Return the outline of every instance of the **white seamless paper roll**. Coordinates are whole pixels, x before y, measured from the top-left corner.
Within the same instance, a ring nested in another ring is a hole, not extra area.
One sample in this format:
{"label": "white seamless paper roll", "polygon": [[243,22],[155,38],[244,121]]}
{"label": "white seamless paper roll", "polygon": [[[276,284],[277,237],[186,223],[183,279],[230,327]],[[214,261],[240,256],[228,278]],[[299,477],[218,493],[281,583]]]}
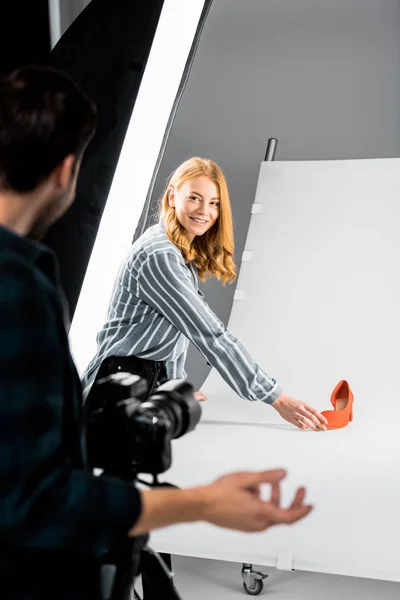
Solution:
{"label": "white seamless paper roll", "polygon": [[[241,264],[237,287],[241,292],[240,301],[234,301],[228,328],[239,339],[265,372],[278,380],[284,392],[321,410],[330,409],[330,395],[340,379],[347,379],[356,395],[354,427],[386,422],[388,402],[394,421],[399,416],[400,404],[397,400],[400,327],[400,279],[397,274],[400,256],[400,159],[372,159],[366,160],[287,162],[264,162],[261,166],[255,202],[262,206],[262,211],[251,216],[245,251],[252,251],[252,260]],[[281,421],[279,415],[261,402],[254,403],[239,398],[214,368],[201,388],[210,400],[203,407],[203,420],[246,423],[272,423]],[[383,400],[387,410],[379,409]]]}
{"label": "white seamless paper roll", "polygon": [[173,443],[173,464],[165,479],[183,487],[207,483],[226,472],[286,467],[290,476],[283,484],[283,504],[287,506],[297,485],[307,486],[307,500],[316,507],[306,519],[290,527],[278,527],[259,534],[242,534],[202,524],[175,526],[152,534],[151,545],[157,550],[178,554],[328,573],[400,581],[400,565],[398,558],[400,487],[398,483],[400,456],[398,449],[399,398],[398,377],[400,326],[400,288],[398,266],[400,259],[400,159],[262,163],[255,202],[263,209],[252,215],[245,250],[253,252],[252,261],[242,263],[237,289],[246,291],[242,299],[234,301],[228,326],[268,373],[277,378],[286,393],[311,404],[319,410],[330,409],[330,395],[339,380],[347,379],[354,393],[354,421],[343,429],[324,432],[302,431],[282,420],[274,409],[259,402],[254,403],[238,398],[214,369],[201,389],[210,399],[202,404],[203,418],[195,431]]}

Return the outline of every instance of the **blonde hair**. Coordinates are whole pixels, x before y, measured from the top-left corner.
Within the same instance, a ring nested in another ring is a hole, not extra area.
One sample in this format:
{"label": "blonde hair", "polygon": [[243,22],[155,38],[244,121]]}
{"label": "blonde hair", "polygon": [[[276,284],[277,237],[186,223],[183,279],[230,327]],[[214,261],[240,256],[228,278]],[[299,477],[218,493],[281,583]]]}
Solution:
{"label": "blonde hair", "polygon": [[[192,157],[180,165],[171,175],[160,201],[160,213],[163,219],[168,237],[178,248],[187,262],[193,262],[197,269],[200,278],[203,282],[209,277],[213,276],[220,280],[224,285],[228,282],[233,282],[236,278],[236,268],[233,260],[234,250],[234,244],[232,214],[227,183],[224,174],[218,165],[211,160],[198,157]],[[204,175],[214,182],[218,189],[220,202],[218,219],[211,228],[202,236],[196,236],[192,243],[188,238],[185,228],[181,225],[176,216],[174,208],[169,205],[169,193],[171,186],[178,188],[187,181]]]}

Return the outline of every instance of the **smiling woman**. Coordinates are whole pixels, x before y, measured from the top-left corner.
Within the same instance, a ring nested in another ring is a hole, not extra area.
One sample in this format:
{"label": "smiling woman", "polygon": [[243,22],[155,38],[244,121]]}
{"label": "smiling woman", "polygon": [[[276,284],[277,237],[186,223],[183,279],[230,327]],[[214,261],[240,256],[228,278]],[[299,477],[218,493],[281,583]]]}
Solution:
{"label": "smiling woman", "polygon": [[[237,338],[233,336],[208,306],[198,286],[198,276],[203,280],[213,276],[225,284],[236,279],[236,270],[233,258],[234,249],[232,215],[227,183],[221,169],[211,160],[193,157],[181,164],[171,176],[160,202],[160,222],[149,228],[131,247],[118,273],[104,326],[97,337],[97,352],[83,375],[84,398],[89,405],[97,405],[98,386],[93,384],[117,371],[125,371],[147,378],[149,396],[158,385],[167,380],[182,380],[187,377],[184,369],[189,342],[193,343],[238,395],[250,401],[261,401],[274,407],[284,419],[302,429],[324,430],[326,419],[313,408],[283,394],[276,380],[265,374]],[[201,392],[195,392],[195,398],[200,401],[207,399]],[[164,560],[170,568],[170,556],[163,555]]]}
{"label": "smiling woman", "polygon": [[186,230],[189,241],[192,242],[197,235],[202,235],[212,227],[216,221],[219,215],[219,197],[212,196],[218,192],[215,184],[205,176],[202,176],[185,183],[180,190],[171,187],[169,191],[169,203],[171,207],[175,208],[176,216],[180,223]]}
{"label": "smiling woman", "polygon": [[224,284],[236,280],[236,269],[233,261],[234,247],[232,214],[228,188],[224,174],[218,165],[210,160],[194,156],[180,165],[171,176],[166,190],[161,200],[161,219],[164,224],[168,238],[181,251],[186,263],[193,263],[201,280],[214,276]]}
{"label": "smiling woman", "polygon": [[160,222],[149,228],[132,246],[121,267],[115,283],[106,321],[97,338],[98,348],[83,377],[84,395],[95,393],[94,381],[122,368],[137,374],[152,372],[150,388],[165,380],[186,379],[184,368],[189,342],[193,343],[236,393],[251,402],[259,400],[274,407],[284,419],[303,429],[325,429],[325,419],[313,408],[283,394],[276,380],[264,373],[237,338],[233,336],[208,306],[198,286],[198,276],[203,280],[213,276],[225,284],[236,279],[236,269],[233,260],[234,247],[232,217],[228,188],[224,175],[218,165],[208,159],[192,157],[179,166],[170,178],[160,202]]}

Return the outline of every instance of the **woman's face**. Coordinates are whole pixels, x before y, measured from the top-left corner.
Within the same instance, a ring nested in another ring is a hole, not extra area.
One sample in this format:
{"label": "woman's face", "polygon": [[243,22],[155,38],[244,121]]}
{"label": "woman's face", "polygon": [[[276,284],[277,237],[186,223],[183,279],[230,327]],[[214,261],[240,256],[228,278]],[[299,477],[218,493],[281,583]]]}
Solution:
{"label": "woman's face", "polygon": [[191,242],[197,236],[203,235],[212,227],[219,217],[219,206],[220,202],[218,189],[215,183],[206,176],[200,176],[184,182],[179,188],[171,186],[169,193],[169,202],[170,206],[175,207],[176,216],[179,222],[186,230]]}

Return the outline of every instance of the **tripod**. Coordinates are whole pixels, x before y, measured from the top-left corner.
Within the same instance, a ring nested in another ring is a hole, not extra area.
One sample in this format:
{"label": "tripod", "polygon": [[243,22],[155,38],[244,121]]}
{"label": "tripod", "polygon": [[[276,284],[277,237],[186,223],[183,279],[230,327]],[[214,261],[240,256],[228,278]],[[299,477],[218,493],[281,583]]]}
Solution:
{"label": "tripod", "polygon": [[[111,593],[109,600],[132,600],[132,589],[133,591],[135,600],[142,600],[137,592],[133,589],[135,577],[141,572],[144,563],[151,568],[152,573],[157,575],[157,585],[153,592],[152,600],[182,600],[173,584],[173,575],[167,567],[159,554],[155,552],[147,546],[149,539],[149,535],[144,535],[133,538],[127,541],[126,544],[114,552],[107,554],[105,564],[111,564],[115,566],[116,570]],[[136,478],[136,481],[152,488],[159,487],[168,487],[175,488],[177,487],[167,483],[159,483],[156,476],[155,476],[152,484]],[[147,574],[143,572],[143,578]]]}
{"label": "tripod", "polygon": [[[161,387],[155,388],[165,378],[163,374],[163,364],[134,357],[110,357],[103,361],[85,404],[86,442],[88,453],[88,465],[92,468],[101,469],[104,476],[116,477],[130,484],[138,482],[150,487],[177,487],[166,483],[159,483],[155,474],[163,473],[170,468],[172,458],[171,441],[193,430],[200,420],[201,410],[193,395],[193,388],[189,383],[176,381],[164,382]],[[102,566],[113,567],[114,575],[110,593],[106,593],[107,600],[130,600],[135,577],[141,572],[145,586],[144,595],[146,600],[182,600],[172,584],[172,574],[160,556],[147,547],[149,536],[141,536],[132,539],[128,539],[118,548],[103,555]],[[138,479],[138,473],[151,474],[154,479],[152,484]],[[110,439],[115,443],[104,445],[104,439]]]}

